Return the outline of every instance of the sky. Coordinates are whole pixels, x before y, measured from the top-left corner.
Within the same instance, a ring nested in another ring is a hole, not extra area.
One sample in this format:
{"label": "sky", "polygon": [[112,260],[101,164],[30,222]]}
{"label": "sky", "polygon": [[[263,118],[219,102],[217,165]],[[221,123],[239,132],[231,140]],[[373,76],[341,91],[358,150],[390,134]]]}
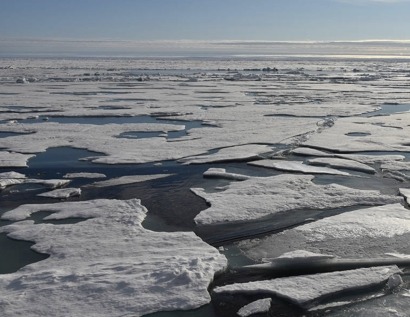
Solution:
{"label": "sky", "polygon": [[405,40],[410,39],[410,0],[64,0],[0,0],[0,42],[0,54],[12,46],[10,41],[30,40],[32,46],[34,40],[111,41],[165,41],[183,40],[222,41],[229,40],[252,41],[339,41],[376,39]]}

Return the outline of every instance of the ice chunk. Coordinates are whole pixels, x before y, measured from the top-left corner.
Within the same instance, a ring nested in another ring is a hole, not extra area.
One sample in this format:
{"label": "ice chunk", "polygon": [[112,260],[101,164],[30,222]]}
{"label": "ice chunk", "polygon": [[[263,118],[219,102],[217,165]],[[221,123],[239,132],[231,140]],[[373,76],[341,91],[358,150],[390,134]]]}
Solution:
{"label": "ice chunk", "polygon": [[205,224],[255,220],[263,217],[285,211],[309,209],[327,209],[359,205],[378,205],[399,202],[403,201],[401,197],[386,195],[381,195],[379,191],[369,190],[358,190],[335,184],[325,185],[317,185],[312,182],[313,176],[307,175],[284,174],[276,176],[259,178],[255,177],[239,182],[230,183],[223,192],[207,193],[204,189],[196,188],[190,189],[197,195],[205,199],[212,206],[195,217],[196,224]]}
{"label": "ice chunk", "polygon": [[203,173],[204,177],[213,178],[218,178],[232,180],[242,181],[250,178],[250,177],[245,175],[234,173],[227,173],[225,169],[221,168],[209,168],[208,170]]}
{"label": "ice chunk", "polygon": [[5,151],[0,151],[0,167],[27,167],[27,162],[30,158],[34,156],[35,155],[29,154],[23,154]]}
{"label": "ice chunk", "polygon": [[136,183],[168,177],[173,175],[171,174],[154,174],[152,175],[134,175],[124,176],[107,180],[95,182],[88,186],[101,187],[117,186]]}
{"label": "ice chunk", "polygon": [[328,255],[317,253],[310,252],[305,250],[294,250],[296,251],[287,252],[274,259],[272,259],[273,261],[284,260],[301,260],[299,259],[319,260],[333,258],[335,257],[332,255]]}
{"label": "ice chunk", "polygon": [[318,274],[283,278],[245,283],[240,283],[218,287],[213,290],[215,294],[221,294],[225,293],[234,294],[240,293],[245,294],[254,294],[258,293],[271,294],[284,298],[303,308],[309,308],[323,298],[330,295],[336,295],[342,292],[360,290],[364,288],[379,285],[386,281],[393,275],[402,272],[397,266],[386,266],[382,267],[375,267],[352,270]]}
{"label": "ice chunk", "polygon": [[237,313],[238,315],[242,317],[246,317],[259,313],[267,313],[270,309],[272,301],[272,299],[270,298],[264,298],[266,299],[261,299],[253,302],[241,308]]}
{"label": "ice chunk", "polygon": [[248,160],[259,158],[259,155],[271,152],[272,148],[265,145],[258,145],[248,144],[250,145],[235,146],[221,149],[217,152],[212,154],[196,156],[181,159],[179,161],[185,164],[199,164],[216,162],[237,161],[250,161]]}
{"label": "ice chunk", "polygon": [[95,178],[106,178],[106,175],[101,173],[91,173],[83,172],[81,173],[68,173],[63,176],[63,178],[88,178],[92,179]]}
{"label": "ice chunk", "polygon": [[[10,237],[35,242],[34,249],[39,252],[50,254],[50,258],[26,266],[15,273],[0,275],[0,315],[5,316],[60,316],[66,314],[73,316],[104,316],[111,317],[128,315],[140,316],[156,311],[193,309],[210,302],[210,297],[207,288],[215,273],[225,268],[227,264],[226,258],[191,232],[176,232],[172,233],[156,232],[144,229],[141,224],[147,211],[137,199],[125,201],[101,199],[81,202],[66,202],[42,205],[24,205],[8,212],[5,218],[12,219],[21,219],[23,214],[27,217],[30,213],[43,210],[54,211],[47,219],[62,219],[72,217],[89,218],[76,224],[35,224],[31,221],[21,221],[0,228],[1,232],[8,232]],[[47,306],[43,303],[54,303]]]}
{"label": "ice chunk", "polygon": [[328,166],[332,168],[340,168],[352,170],[367,173],[373,174],[376,172],[375,169],[365,164],[358,162],[350,160],[338,158],[314,158],[316,159],[312,159],[308,160],[308,163],[312,165],[324,166]]}
{"label": "ice chunk", "polygon": [[409,204],[410,202],[410,189],[406,188],[400,188],[399,191],[401,195],[405,197],[407,203]]}
{"label": "ice chunk", "polygon": [[37,196],[53,198],[67,198],[71,197],[80,196],[81,194],[81,189],[79,188],[65,188],[61,189],[58,189],[51,191],[39,194]]}
{"label": "ice chunk", "polygon": [[349,176],[349,173],[326,167],[318,167],[306,165],[300,161],[286,161],[264,160],[257,161],[248,163],[250,165],[262,167],[271,168],[283,171],[293,172],[297,172],[309,174],[323,174],[338,175]]}
{"label": "ice chunk", "polygon": [[268,257],[275,257],[290,250],[297,250],[302,249],[312,252],[319,252],[326,249],[326,253],[345,258],[360,259],[368,259],[380,257],[384,254],[401,253],[408,254],[410,250],[407,242],[410,235],[410,214],[406,208],[400,204],[387,205],[362,209],[346,212],[294,228],[275,235],[268,236],[260,240],[250,240],[242,242],[240,246],[243,252],[249,257],[256,259],[260,259]]}

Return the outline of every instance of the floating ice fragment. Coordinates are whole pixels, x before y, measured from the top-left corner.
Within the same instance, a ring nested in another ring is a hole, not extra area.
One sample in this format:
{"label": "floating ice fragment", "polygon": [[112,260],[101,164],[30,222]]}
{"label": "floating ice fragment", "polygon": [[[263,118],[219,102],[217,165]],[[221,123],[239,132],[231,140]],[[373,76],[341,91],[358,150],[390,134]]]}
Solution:
{"label": "floating ice fragment", "polygon": [[225,148],[218,150],[216,153],[204,155],[190,157],[179,160],[185,164],[200,164],[216,162],[239,161],[247,161],[259,158],[261,154],[268,153],[272,151],[272,147],[264,145],[256,145],[251,144],[247,145],[244,145]]}
{"label": "floating ice fragment", "polygon": [[344,271],[282,278],[246,283],[238,283],[215,288],[213,291],[216,294],[235,294],[239,293],[246,294],[254,294],[258,293],[271,294],[284,298],[303,308],[309,308],[317,304],[321,299],[330,295],[336,295],[343,292],[359,290],[379,285],[386,281],[393,275],[402,272],[397,266],[386,266],[384,267],[375,267]]}
{"label": "floating ice fragment", "polygon": [[173,175],[171,174],[155,174],[151,175],[134,175],[124,176],[107,180],[105,181],[101,181],[95,182],[87,186],[102,187],[117,186],[135,183],[158,179],[168,177]]}
{"label": "floating ice fragment", "polygon": [[106,175],[101,173],[91,173],[83,172],[81,173],[68,173],[63,176],[63,178],[88,178],[92,179],[97,178],[106,178]]}
{"label": "floating ice fragment", "polygon": [[312,252],[319,252],[326,249],[326,253],[345,258],[364,259],[379,258],[385,254],[405,254],[410,252],[407,242],[410,234],[410,213],[402,204],[391,204],[387,205],[355,210],[328,217],[258,240],[250,240],[241,242],[240,246],[242,251],[249,257],[256,260],[268,257],[275,257],[290,250],[298,250],[302,248]]}
{"label": "floating ice fragment", "polygon": [[401,195],[405,197],[407,203],[409,204],[410,202],[410,189],[406,188],[400,188],[399,191]]}
{"label": "floating ice fragment", "polygon": [[61,189],[58,189],[51,191],[39,194],[37,196],[53,198],[67,198],[71,197],[80,196],[81,194],[81,189],[79,188],[65,188]]}
{"label": "floating ice fragment", "polygon": [[283,171],[293,172],[297,172],[309,174],[325,174],[336,175],[349,176],[350,174],[346,172],[338,171],[338,170],[326,167],[319,167],[311,166],[307,165],[300,161],[285,161],[263,160],[247,163],[250,165],[262,167],[271,168]]}
{"label": "floating ice fragment", "polygon": [[383,195],[378,191],[372,190],[358,190],[335,184],[325,185],[317,185],[312,182],[314,177],[310,175],[285,174],[271,177],[252,177],[246,180],[229,184],[223,192],[207,193],[204,189],[196,188],[191,189],[195,194],[205,199],[212,206],[198,214],[195,219],[196,223],[202,225],[206,224],[253,220],[281,212],[311,209],[329,209],[359,205],[377,205],[400,202],[402,198],[397,196]]}
{"label": "floating ice fragment", "polygon": [[223,168],[209,168],[208,170],[203,173],[204,177],[211,178],[218,178],[231,180],[242,181],[250,178],[250,176],[234,173],[229,173]]}
{"label": "floating ice fragment", "polygon": [[35,155],[30,155],[11,152],[5,151],[0,151],[0,167],[27,167],[27,162],[30,158],[34,156]]}
{"label": "floating ice fragment", "polygon": [[270,310],[272,299],[270,298],[264,298],[266,299],[261,299],[253,302],[241,308],[237,313],[238,315],[242,317],[246,317],[250,316],[254,314],[262,313],[266,313]]}
{"label": "floating ice fragment", "polygon": [[156,232],[144,229],[141,224],[147,211],[137,199],[125,201],[101,199],[91,201],[73,202],[39,205],[23,205],[7,213],[6,219],[21,219],[35,212],[44,210],[55,212],[45,219],[62,219],[74,217],[87,219],[75,224],[35,224],[31,221],[21,221],[0,228],[1,232],[7,232],[12,238],[36,242],[32,249],[51,255],[47,259],[24,267],[15,273],[0,275],[0,316],[27,316],[38,317],[47,316],[56,317],[65,314],[72,316],[81,316],[118,317],[127,315],[140,316],[157,311],[194,309],[210,302],[210,297],[207,288],[216,272],[224,269],[227,264],[226,258],[191,232],[176,232],[172,233]]}
{"label": "floating ice fragment", "polygon": [[308,160],[308,163],[312,165],[323,166],[328,166],[332,168],[340,168],[352,170],[366,173],[373,174],[376,172],[375,169],[365,164],[351,160],[339,158],[314,158],[316,159],[312,159]]}

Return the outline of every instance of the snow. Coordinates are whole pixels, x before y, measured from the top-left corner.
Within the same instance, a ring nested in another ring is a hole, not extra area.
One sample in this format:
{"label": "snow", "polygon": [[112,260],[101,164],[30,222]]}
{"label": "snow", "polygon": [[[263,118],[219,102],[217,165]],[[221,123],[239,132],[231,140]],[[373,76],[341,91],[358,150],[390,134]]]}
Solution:
{"label": "snow", "polygon": [[68,202],[40,205],[23,205],[2,215],[4,219],[23,219],[32,213],[44,210],[56,212],[46,219],[85,218],[82,222],[74,224],[36,224],[29,220],[17,222],[0,229],[14,239],[34,241],[33,250],[51,255],[45,260],[28,265],[14,273],[0,275],[0,315],[5,316],[59,316],[63,315],[78,316],[122,316],[126,315],[141,316],[155,311],[168,310],[192,309],[208,303],[210,299],[207,288],[216,272],[224,269],[227,265],[225,257],[212,247],[206,244],[193,233],[185,232],[165,233],[146,230],[141,225],[147,211],[137,199],[125,201],[100,199],[91,201],[77,202]]}
{"label": "snow", "polygon": [[246,317],[259,313],[266,313],[270,310],[272,299],[270,298],[264,298],[266,299],[261,299],[253,302],[241,308],[237,313],[238,315],[242,317]]}
{"label": "snow", "polygon": [[80,173],[68,173],[63,176],[63,178],[88,178],[92,179],[95,178],[106,178],[106,175],[101,173],[94,173],[82,172]]}
{"label": "snow", "polygon": [[332,168],[340,168],[352,170],[367,173],[372,174],[376,173],[375,169],[365,164],[358,162],[350,160],[338,158],[314,158],[316,159],[312,159],[308,160],[308,163],[312,165],[323,166],[328,166]]}
{"label": "snow", "polygon": [[335,184],[325,185],[317,185],[312,182],[314,177],[309,175],[284,174],[270,177],[252,177],[241,182],[235,182],[228,185],[225,190],[213,193],[207,193],[204,189],[196,188],[191,189],[195,194],[205,199],[212,206],[196,215],[195,222],[200,225],[229,222],[254,220],[281,212],[287,212],[310,209],[329,209],[359,205],[380,205],[403,201],[401,197],[386,195],[382,195],[379,191],[371,190],[358,190]]}
{"label": "snow", "polygon": [[58,189],[51,191],[39,194],[37,196],[53,198],[55,198],[59,199],[73,197],[82,195],[81,194],[81,189],[79,188],[61,188],[63,189]]}
{"label": "snow", "polygon": [[375,286],[387,281],[393,275],[401,272],[397,266],[387,266],[383,267],[375,267],[344,271],[301,276],[280,278],[246,283],[238,283],[215,288],[213,291],[217,294],[225,293],[234,294],[240,293],[245,294],[255,294],[257,293],[270,294],[281,297],[303,308],[309,308],[312,306],[317,305],[317,301],[325,297],[332,295],[336,295],[341,292],[359,290],[368,287]]}
{"label": "snow", "polygon": [[410,249],[407,242],[410,235],[410,212],[400,204],[391,204],[381,206],[353,210],[325,218],[284,231],[275,235],[271,235],[259,240],[248,240],[240,243],[241,250],[249,257],[253,259],[273,258],[290,251],[303,249],[312,252],[324,253],[345,258],[362,259],[380,258],[388,254],[410,254]]}
{"label": "snow", "polygon": [[307,165],[300,161],[286,161],[264,160],[257,161],[248,163],[250,165],[262,167],[271,168],[283,171],[292,172],[297,172],[309,174],[323,174],[336,175],[349,176],[350,174],[346,172],[339,171],[335,169],[326,167],[321,167],[311,166]]}
{"label": "snow", "polygon": [[109,179],[110,180],[98,181],[93,183],[87,186],[98,187],[102,187],[117,186],[130,184],[148,181],[168,177],[173,175],[171,174],[155,174],[151,175],[132,175]]}

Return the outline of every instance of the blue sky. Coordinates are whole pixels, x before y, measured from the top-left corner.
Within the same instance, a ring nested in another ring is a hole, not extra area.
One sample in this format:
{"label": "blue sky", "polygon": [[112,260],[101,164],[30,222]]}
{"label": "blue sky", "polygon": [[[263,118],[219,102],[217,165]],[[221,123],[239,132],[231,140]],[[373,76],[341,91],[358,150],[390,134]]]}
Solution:
{"label": "blue sky", "polygon": [[318,40],[403,39],[409,38],[410,22],[410,1],[401,0],[235,0],[59,0],[0,0],[0,38],[47,38],[141,40],[260,40],[279,41],[290,40],[295,41]]}

